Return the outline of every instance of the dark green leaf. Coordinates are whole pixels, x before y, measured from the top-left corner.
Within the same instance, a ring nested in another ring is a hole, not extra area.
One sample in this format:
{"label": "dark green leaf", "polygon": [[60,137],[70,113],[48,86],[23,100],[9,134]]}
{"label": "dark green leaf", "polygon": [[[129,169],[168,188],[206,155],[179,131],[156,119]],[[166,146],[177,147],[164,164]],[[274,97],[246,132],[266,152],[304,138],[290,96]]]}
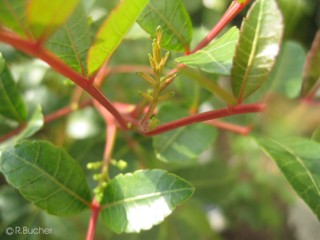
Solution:
{"label": "dark green leaf", "polygon": [[27,21],[30,27],[35,38],[43,40],[47,38],[59,27],[65,22],[75,9],[80,2],[80,0],[67,0],[69,1],[61,0],[48,1],[38,0],[31,0],[27,2],[27,11],[26,13]]}
{"label": "dark green leaf", "polygon": [[233,27],[226,33],[219,38],[213,41],[207,46],[193,54],[181,57],[176,59],[177,62],[182,63],[188,66],[193,67],[199,67],[204,71],[212,73],[220,74],[225,75],[230,75],[230,73],[234,52],[237,41],[238,40],[239,32],[237,28]]}
{"label": "dark green leaf", "polygon": [[22,122],[26,120],[27,116],[26,106],[25,105],[21,95],[17,88],[15,83],[9,71],[6,66],[5,62],[0,52],[0,114],[10,119]]}
{"label": "dark green leaf", "polygon": [[274,140],[262,138],[258,138],[257,140],[266,154],[274,160],[291,185],[302,199],[306,202],[318,217],[320,220],[320,144],[311,140],[300,138],[290,138],[279,140]]}
{"label": "dark green leaf", "polygon": [[164,0],[160,1],[156,0],[151,0],[143,12],[138,19],[140,26],[154,38],[155,36],[155,32],[158,26],[162,27],[163,34],[162,39],[162,46],[167,49],[171,50],[182,51],[188,50],[191,41],[192,35],[192,24],[189,15],[184,6],[181,0]]}
{"label": "dark green leaf", "polygon": [[[209,148],[214,141],[216,137],[216,130],[211,126],[200,123],[181,128],[165,133],[153,137],[153,143],[157,158],[165,162],[181,164],[188,165],[186,164],[196,163],[195,159],[198,159],[199,155]],[[163,105],[160,109],[159,118],[161,122],[165,122],[187,116],[187,112],[183,109],[169,105]]]}
{"label": "dark green leaf", "polygon": [[24,197],[31,201],[37,206],[47,211],[48,213],[58,215],[69,215],[78,213],[89,206],[91,201],[90,190],[86,181],[85,176],[77,162],[70,157],[64,150],[60,149],[45,141],[25,141],[13,147],[8,148],[3,151],[0,156],[0,169],[10,184],[19,189]]}
{"label": "dark green leaf", "polygon": [[25,0],[0,0],[0,24],[5,26],[17,33],[23,36],[28,36],[32,35],[28,25],[25,19],[25,6],[27,1]]}
{"label": "dark green leaf", "polygon": [[308,54],[304,71],[303,82],[303,89],[302,94],[305,96],[312,92],[320,81],[320,30],[316,35],[312,45],[311,49]]}
{"label": "dark green leaf", "polygon": [[282,17],[275,0],[257,0],[252,6],[248,13],[247,17],[243,22],[241,27],[240,36],[235,55],[231,72],[233,95],[241,102],[259,88],[268,76],[274,63],[280,48],[280,43],[283,30]]}
{"label": "dark green leaf", "polygon": [[122,0],[119,4],[110,14],[104,22],[95,36],[95,40],[93,46],[90,48],[87,62],[87,66],[90,74],[96,71],[113,53],[121,42],[125,35],[129,30],[145,7],[148,4],[149,0]]}
{"label": "dark green leaf", "polygon": [[137,171],[133,174],[119,175],[110,181],[105,191],[105,195],[102,202],[103,206],[102,216],[107,225],[114,231],[119,233],[124,232],[137,232],[149,229],[154,225],[158,224],[163,221],[165,217],[169,215],[176,207],[191,196],[194,190],[190,183],[178,177],[163,170],[156,169],[152,170],[143,170]]}
{"label": "dark green leaf", "polygon": [[70,17],[66,23],[65,22],[46,43],[46,47],[55,54],[63,61],[69,66],[79,72],[85,76],[87,72],[86,62],[87,52],[90,46],[90,31],[86,14],[84,9],[83,4],[79,4],[79,5]]}

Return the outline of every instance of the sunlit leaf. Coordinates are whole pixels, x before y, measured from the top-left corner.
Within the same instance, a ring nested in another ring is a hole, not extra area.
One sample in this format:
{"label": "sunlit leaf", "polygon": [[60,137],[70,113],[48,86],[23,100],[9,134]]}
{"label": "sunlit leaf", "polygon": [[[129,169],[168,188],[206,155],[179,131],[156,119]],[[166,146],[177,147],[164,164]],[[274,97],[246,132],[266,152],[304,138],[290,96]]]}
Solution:
{"label": "sunlit leaf", "polygon": [[262,138],[257,138],[258,142],[267,155],[274,160],[291,185],[302,199],[306,202],[318,217],[320,220],[320,148],[320,144],[311,140],[300,138],[291,138],[279,140],[275,140]]}
{"label": "sunlit leaf", "polygon": [[191,196],[194,190],[190,183],[178,177],[163,170],[157,169],[152,170],[142,170],[124,175],[119,175],[109,182],[105,191],[105,195],[102,202],[103,206],[102,216],[105,223],[114,231],[119,233],[124,232],[138,232],[149,229],[154,225],[158,224],[163,221],[166,216],[170,215],[175,208]]}
{"label": "sunlit leaf", "polygon": [[32,32],[35,38],[43,40],[47,38],[60,26],[65,22],[80,2],[80,0],[67,0],[69,1],[61,0],[48,1],[38,0],[31,0],[27,2],[26,18]]}
{"label": "sunlit leaf", "polygon": [[90,74],[94,72],[109,58],[119,45],[127,32],[128,32],[136,20],[147,4],[148,4],[149,0],[122,0],[119,4],[110,14],[104,22],[95,36],[95,40],[93,46],[90,48],[87,62],[87,66]]}
{"label": "sunlit leaf", "polygon": [[[200,123],[181,128],[158,135],[153,138],[153,144],[156,155],[158,159],[165,162],[181,164],[186,165],[190,164],[194,164],[199,157],[199,155],[209,148],[214,141],[216,137],[216,130],[211,126]],[[165,105],[160,108],[159,114],[159,118],[162,123],[172,120],[187,116],[187,112],[183,109],[169,105]]]}
{"label": "sunlit leaf", "polygon": [[26,120],[27,116],[26,106],[25,105],[22,96],[19,91],[7,67],[5,62],[0,52],[0,114],[10,119],[22,122]]}
{"label": "sunlit leaf", "polygon": [[26,1],[28,0],[0,0],[0,24],[6,27],[23,36],[30,36],[32,35],[28,25],[25,19],[25,11]]}
{"label": "sunlit leaf", "polygon": [[247,17],[243,22],[241,28],[239,41],[236,50],[231,73],[233,93],[240,103],[259,88],[268,76],[274,63],[280,48],[280,43],[283,30],[282,17],[275,0],[257,0],[254,3],[248,13]]}
{"label": "sunlit leaf", "polygon": [[78,213],[89,206],[91,200],[90,191],[85,176],[77,162],[73,159],[62,149],[54,146],[51,143],[43,141],[25,141],[13,147],[8,148],[3,151],[0,156],[0,170],[4,175],[9,183],[20,190],[20,191],[25,198],[31,201],[37,206],[47,211],[48,213],[56,215],[69,215]]}
{"label": "sunlit leaf", "polygon": [[233,27],[226,33],[219,38],[213,41],[207,46],[193,54],[181,57],[176,59],[177,62],[182,63],[188,66],[193,67],[198,67],[204,71],[211,73],[213,73],[225,75],[229,75],[230,73],[234,52],[237,41],[238,40],[239,32],[237,28]]}
{"label": "sunlit leaf", "polygon": [[84,9],[83,4],[79,4],[79,6],[75,10],[66,23],[63,24],[46,43],[46,47],[50,50],[69,66],[79,72],[83,75],[87,75],[87,68],[86,64],[87,52],[90,46],[91,39],[90,38],[90,31],[86,14]]}
{"label": "sunlit leaf", "polygon": [[162,44],[163,47],[171,50],[184,51],[188,49],[191,41],[192,35],[192,24],[189,15],[184,6],[181,0],[164,0],[160,1],[156,0],[151,0],[143,12],[138,19],[138,22],[142,28],[150,34],[154,39],[155,35],[155,30],[160,25],[163,31]]}
{"label": "sunlit leaf", "polygon": [[311,48],[308,54],[305,67],[304,69],[303,84],[303,89],[302,94],[305,96],[312,92],[313,90],[317,90],[315,88],[320,81],[320,30],[316,35]]}

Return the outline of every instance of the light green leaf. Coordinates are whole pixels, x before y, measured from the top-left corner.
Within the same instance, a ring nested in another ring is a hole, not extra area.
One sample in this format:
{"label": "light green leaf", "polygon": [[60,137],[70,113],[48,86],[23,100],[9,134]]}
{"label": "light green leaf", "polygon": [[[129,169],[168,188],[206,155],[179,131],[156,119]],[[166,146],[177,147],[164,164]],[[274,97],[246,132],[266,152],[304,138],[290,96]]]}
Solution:
{"label": "light green leaf", "polygon": [[37,206],[47,211],[48,213],[56,215],[69,215],[78,213],[89,206],[91,200],[90,191],[84,174],[78,163],[69,156],[63,149],[53,146],[51,143],[43,141],[25,141],[13,147],[8,148],[3,151],[0,156],[0,170],[4,175],[9,183],[20,190],[23,196],[27,199],[31,201]]}
{"label": "light green leaf", "polygon": [[75,10],[66,23],[63,24],[46,43],[46,47],[56,55],[64,62],[69,66],[83,75],[87,75],[87,70],[86,63],[87,53],[90,46],[91,41],[90,36],[90,31],[86,14],[84,9],[83,4],[79,4],[79,6]]}
{"label": "light green leaf", "polygon": [[189,15],[184,6],[181,0],[164,0],[160,1],[156,0],[151,0],[143,12],[138,19],[139,25],[155,39],[155,31],[159,25],[161,27],[163,32],[162,39],[162,46],[167,49],[172,50],[180,51],[184,51],[188,50],[192,37],[192,23],[190,19]]}
{"label": "light green leaf", "polygon": [[7,67],[6,66],[5,62],[0,52],[0,114],[10,119],[15,120],[21,122],[25,121],[27,117],[27,111],[22,97]]}
{"label": "light green leaf", "polygon": [[226,75],[230,75],[230,73],[235,47],[239,36],[239,32],[237,28],[233,27],[226,33],[219,38],[213,41],[207,46],[193,54],[181,57],[176,59],[177,62],[182,63],[188,66],[193,67],[199,67],[204,71],[211,73]]}
{"label": "light green leaf", "polygon": [[5,147],[12,146],[16,144],[18,142],[23,139],[29,138],[30,137],[40,130],[43,126],[44,121],[42,112],[41,107],[40,105],[39,105],[34,112],[29,120],[28,120],[26,125],[22,131],[17,135],[11,138],[7,141],[2,144],[1,142],[0,145],[0,151]]}
{"label": "light green leaf", "polygon": [[[211,126],[200,123],[181,128],[158,135],[153,138],[153,144],[156,155],[159,160],[166,162],[186,165],[190,164],[194,164],[198,158],[200,154],[207,150],[214,141],[216,137],[216,130]],[[165,122],[187,116],[187,111],[178,107],[175,107],[171,105],[164,105],[160,108],[158,117],[161,122]]]}
{"label": "light green leaf", "polygon": [[0,0],[0,24],[6,27],[23,36],[30,36],[32,35],[28,25],[25,19],[25,10],[26,0]]}
{"label": "light green leaf", "polygon": [[45,40],[59,27],[65,22],[72,13],[78,4],[79,4],[80,0],[67,0],[69,1],[61,0],[48,1],[38,0],[31,0],[27,2],[27,10],[26,15],[27,21],[34,36],[37,39]]}
{"label": "light green leaf", "polygon": [[283,30],[282,17],[275,0],[256,0],[248,12],[247,18],[243,22],[241,28],[239,41],[236,50],[231,73],[233,93],[240,103],[259,88],[268,76],[274,63],[280,48],[280,44]]}
{"label": "light green leaf", "polygon": [[288,181],[298,194],[310,207],[318,217],[320,220],[320,144],[311,140],[300,138],[291,138],[276,140],[261,138],[257,138],[257,141],[268,156],[272,158],[276,163]]}
{"label": "light green leaf", "polygon": [[152,170],[142,170],[124,175],[118,175],[108,183],[102,203],[103,207],[102,216],[105,223],[114,231],[118,233],[125,232],[138,232],[149,229],[154,225],[158,224],[164,220],[176,207],[191,196],[194,190],[190,183],[178,177],[163,170],[157,169]]}
{"label": "light green leaf", "polygon": [[303,89],[302,94],[305,96],[312,92],[320,81],[320,30],[316,35],[311,48],[307,56],[307,58],[304,70],[303,83]]}
{"label": "light green leaf", "polygon": [[95,40],[93,46],[90,48],[87,62],[88,69],[90,74],[94,73],[113,53],[121,42],[125,35],[129,30],[145,7],[148,4],[149,0],[122,0],[119,4],[110,14],[104,22],[95,36]]}

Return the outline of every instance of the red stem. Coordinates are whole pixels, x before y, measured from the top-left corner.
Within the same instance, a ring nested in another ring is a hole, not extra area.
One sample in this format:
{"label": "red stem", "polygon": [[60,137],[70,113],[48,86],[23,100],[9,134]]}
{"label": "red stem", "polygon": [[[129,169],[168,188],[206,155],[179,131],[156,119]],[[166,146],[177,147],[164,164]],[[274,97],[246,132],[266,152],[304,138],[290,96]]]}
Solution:
{"label": "red stem", "polygon": [[96,199],[93,199],[91,207],[91,213],[92,211],[91,217],[89,223],[86,239],[87,240],[94,240],[95,233],[97,222],[101,208],[100,204],[99,203]]}
{"label": "red stem", "polygon": [[239,3],[238,0],[234,0],[231,4],[230,6],[222,17],[219,21],[212,29],[209,33],[198,45],[195,49],[190,52],[186,53],[189,54],[193,53],[201,49],[211,42],[212,39],[216,37],[225,26],[238,14],[245,8],[248,3],[249,5],[250,0],[247,0],[242,3]]}
{"label": "red stem", "polygon": [[249,134],[251,130],[251,127],[245,126],[240,126],[230,123],[224,122],[217,120],[209,120],[211,121],[206,121],[205,123],[222,129],[226,130],[243,135],[245,136]]}
{"label": "red stem", "polygon": [[72,69],[50,52],[45,49],[36,42],[32,42],[28,40],[21,39],[20,37],[15,34],[1,30],[0,31],[0,41],[8,44],[23,52],[40,59],[44,61],[50,65],[54,69],[58,72],[70,79],[86,91],[95,99],[109,111],[115,118],[123,129],[127,129],[127,122],[124,118],[112,104],[96,87],[92,85],[88,79]]}
{"label": "red stem", "polygon": [[218,118],[241,114],[260,112],[264,111],[265,107],[265,104],[261,103],[262,104],[247,104],[243,105],[231,106],[227,108],[222,109],[214,110],[183,118],[166,123],[162,125],[161,125],[154,130],[147,132],[145,132],[141,131],[141,133],[147,136],[151,136],[159,134],[176,129],[177,128],[181,127],[200,122],[202,122]]}

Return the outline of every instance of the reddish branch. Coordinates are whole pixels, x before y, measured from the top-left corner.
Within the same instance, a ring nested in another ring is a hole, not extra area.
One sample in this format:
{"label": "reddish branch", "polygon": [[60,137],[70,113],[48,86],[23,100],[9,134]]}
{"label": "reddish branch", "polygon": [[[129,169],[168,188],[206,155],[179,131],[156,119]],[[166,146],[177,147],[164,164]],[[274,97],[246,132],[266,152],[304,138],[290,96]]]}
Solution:
{"label": "reddish branch", "polygon": [[95,198],[92,202],[91,209],[91,214],[92,212],[90,219],[87,233],[86,240],[94,240],[95,233],[97,222],[101,208],[101,207],[98,201],[97,202]]}
{"label": "reddish branch", "polygon": [[260,112],[264,111],[265,107],[265,104],[261,103],[262,104],[248,104],[233,106],[227,108],[215,110],[210,111],[191,116],[183,118],[161,125],[154,130],[147,132],[143,132],[141,133],[147,136],[151,136],[163,133],[174,129],[192,124],[196,123],[229,116],[243,114]]}
{"label": "reddish branch", "polygon": [[94,86],[91,83],[87,78],[75,71],[63,62],[50,52],[41,46],[38,42],[34,42],[29,40],[22,39],[17,35],[13,33],[5,31],[2,29],[0,29],[0,41],[8,44],[23,52],[40,59],[44,61],[50,65],[54,69],[58,72],[70,79],[87,92],[96,100],[108,110],[117,120],[119,124],[123,129],[127,129],[127,122],[124,118],[106,97]]}
{"label": "reddish branch", "polygon": [[245,136],[249,134],[251,130],[251,127],[247,126],[240,126],[230,123],[224,122],[217,120],[209,120],[211,121],[206,121],[205,123],[222,129],[226,130],[243,135]]}

